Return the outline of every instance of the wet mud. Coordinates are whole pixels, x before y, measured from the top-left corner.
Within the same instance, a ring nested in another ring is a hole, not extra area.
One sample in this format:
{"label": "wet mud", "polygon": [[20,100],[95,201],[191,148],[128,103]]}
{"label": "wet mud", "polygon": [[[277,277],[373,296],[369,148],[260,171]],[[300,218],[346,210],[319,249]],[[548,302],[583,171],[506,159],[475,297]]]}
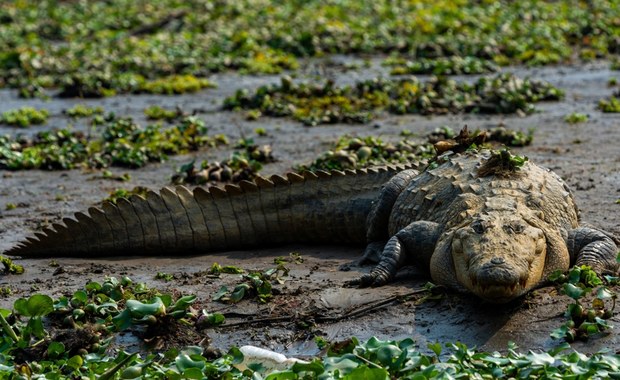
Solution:
{"label": "wet mud", "polygon": [[[367,267],[353,267],[348,271],[339,270],[340,266],[358,259],[362,249],[356,247],[288,245],[290,246],[218,253],[201,256],[155,257],[55,259],[52,267],[50,260],[15,259],[27,269],[24,275],[4,275],[0,277],[0,287],[10,287],[12,294],[0,299],[0,307],[10,308],[14,300],[38,292],[56,296],[69,293],[92,280],[101,280],[106,276],[125,276],[163,290],[198,294],[198,307],[228,315],[225,326],[200,331],[195,343],[208,336],[214,347],[225,349],[233,345],[252,344],[293,355],[312,355],[319,352],[313,336],[321,336],[330,342],[355,336],[363,340],[374,335],[382,339],[413,337],[422,348],[429,342],[460,342],[488,350],[504,350],[511,340],[523,350],[547,349],[560,344],[549,337],[550,332],[564,322],[563,312],[570,300],[552,287],[538,289],[517,302],[501,306],[485,304],[472,296],[440,292],[436,298],[419,291],[429,279],[412,269],[404,271],[395,283],[376,289],[344,289],[343,283],[360,275]],[[283,173],[296,164],[307,163],[329,147],[336,137],[345,133],[358,136],[377,135],[386,140],[398,140],[400,131],[407,129],[420,137],[444,124],[458,129],[465,125],[471,130],[494,127],[500,124],[516,130],[534,129],[533,145],[513,151],[554,170],[565,179],[574,192],[584,222],[620,234],[620,152],[620,117],[596,110],[598,100],[611,94],[606,81],[615,74],[604,61],[594,64],[534,69],[508,68],[518,75],[547,80],[567,93],[563,101],[537,104],[538,113],[523,117],[517,115],[383,116],[366,125],[334,125],[309,128],[291,120],[262,118],[257,121],[246,121],[243,114],[219,111],[222,99],[242,87],[251,89],[259,85],[279,81],[277,76],[250,77],[227,74],[213,77],[220,87],[193,95],[167,96],[120,96],[97,100],[22,100],[12,91],[0,90],[0,112],[26,105],[49,109],[52,116],[46,126],[36,126],[19,132],[29,133],[73,123],[75,128],[87,131],[92,127],[64,117],[62,110],[79,103],[104,106],[105,110],[133,117],[144,125],[143,109],[153,104],[171,108],[177,106],[204,119],[212,134],[225,133],[232,141],[251,136],[257,144],[272,144],[277,162],[264,166],[263,174]],[[100,171],[0,171],[0,253],[42,226],[83,210],[105,198],[113,189],[143,186],[155,189],[168,185],[175,168],[194,159],[222,160],[231,153],[227,148],[209,148],[137,170],[111,168],[114,173],[130,173],[131,181],[123,183],[103,178]],[[287,263],[290,273],[269,303],[246,300],[232,306],[212,301],[212,297],[222,285],[232,286],[239,282],[239,275],[208,276],[204,273],[214,263],[262,270],[274,267],[274,258],[288,255],[296,251],[304,259],[302,263]],[[302,77],[317,81],[332,77],[339,82],[347,83],[385,73],[377,60],[369,69],[342,72],[340,67],[317,62],[308,65]],[[620,347],[620,335],[617,328],[609,333],[572,346],[583,352]],[[577,124],[566,124],[564,117],[573,112],[589,114],[589,122]],[[158,271],[173,274],[173,279],[167,282],[153,278]],[[0,125],[0,134],[16,134],[15,129]],[[119,338],[118,345],[135,345],[136,340]],[[617,327],[620,315],[617,309],[610,322]],[[268,134],[259,138],[253,131],[263,127]],[[7,204],[18,206],[9,210]]]}

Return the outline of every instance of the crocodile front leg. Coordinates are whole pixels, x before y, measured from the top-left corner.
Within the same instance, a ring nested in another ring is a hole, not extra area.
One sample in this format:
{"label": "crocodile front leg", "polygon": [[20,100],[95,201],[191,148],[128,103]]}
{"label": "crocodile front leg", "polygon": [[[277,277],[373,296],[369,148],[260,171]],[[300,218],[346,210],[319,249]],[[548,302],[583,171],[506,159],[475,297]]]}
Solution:
{"label": "crocodile front leg", "polygon": [[389,180],[382,188],[377,200],[374,201],[366,223],[366,235],[368,244],[363,256],[356,264],[361,265],[370,262],[378,262],[389,238],[388,227],[390,215],[393,207],[399,195],[419,173],[417,170],[411,169],[400,172]]}
{"label": "crocodile front leg", "polygon": [[348,285],[352,285],[364,287],[369,286],[381,286],[391,281],[396,275],[399,269],[409,262],[417,265],[427,271],[429,270],[431,257],[435,249],[435,246],[441,234],[441,227],[436,223],[424,221],[416,221],[407,226],[389,239],[382,252],[379,259],[379,263],[372,269],[370,273],[362,276],[358,279],[349,282]]}
{"label": "crocodile front leg", "polygon": [[579,227],[569,231],[567,239],[567,245],[571,260],[575,265],[587,265],[599,273],[611,273],[615,274],[618,270],[618,263],[616,259],[618,254],[618,248],[610,236],[599,230],[588,227]]}

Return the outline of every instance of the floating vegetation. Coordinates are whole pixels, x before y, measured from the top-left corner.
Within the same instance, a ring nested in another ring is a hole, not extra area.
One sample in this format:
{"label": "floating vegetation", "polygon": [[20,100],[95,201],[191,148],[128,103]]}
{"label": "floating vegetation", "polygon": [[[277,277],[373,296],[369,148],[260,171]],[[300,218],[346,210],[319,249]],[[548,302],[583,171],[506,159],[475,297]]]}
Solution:
{"label": "floating vegetation", "polygon": [[324,170],[340,170],[360,168],[377,165],[384,165],[388,163],[401,163],[418,161],[424,158],[432,158],[435,154],[432,144],[417,144],[412,141],[404,139],[395,144],[386,142],[379,138],[371,136],[360,138],[345,135],[339,138],[332,149],[322,154],[310,164],[306,165],[300,165],[294,168],[297,172]]}
{"label": "floating vegetation", "polygon": [[[257,364],[273,364],[276,353],[261,350],[262,355],[253,355],[257,350],[232,347],[225,353],[215,352],[204,344],[193,346],[204,335],[203,328],[217,330],[231,325],[225,315],[198,307],[203,303],[196,295],[162,291],[127,278],[106,277],[103,281],[91,281],[81,288],[56,298],[39,293],[15,300],[11,309],[0,309],[0,356],[0,375],[4,378],[37,378],[72,379],[77,378],[120,379],[146,378],[163,379],[191,379],[214,378],[237,379],[369,379],[412,378],[439,379],[460,377],[477,378],[608,378],[620,372],[620,355],[606,352],[587,355],[577,352],[565,342],[548,351],[522,353],[510,342],[505,353],[481,351],[461,343],[428,343],[423,350],[410,338],[399,340],[380,340],[374,337],[363,343],[354,337],[341,341],[331,342],[316,336],[328,354],[305,361],[285,360],[278,366]],[[231,292],[224,286],[211,297],[223,302],[270,302],[279,295],[278,288],[289,270],[282,265],[262,271],[243,271],[239,268],[217,266],[217,273],[235,273],[241,280]],[[135,337],[146,346],[160,352],[128,354],[117,346],[119,334]],[[570,279],[566,285],[574,286],[567,294],[577,301],[584,292]],[[156,273],[159,278],[175,280],[164,273]],[[291,322],[299,322],[296,314],[292,313]],[[572,313],[576,312],[575,304],[568,305]],[[601,309],[594,304],[595,314]],[[574,277],[574,268],[568,275]],[[616,294],[609,290],[610,298]]]}
{"label": "floating vegetation", "polygon": [[129,93],[140,94],[144,93],[170,95],[196,92],[203,89],[217,87],[214,83],[205,78],[198,78],[192,75],[175,75],[167,76],[152,80],[147,80],[141,74],[122,73],[115,75],[108,72],[99,72],[95,73],[77,73],[71,76],[65,76],[60,84],[60,89],[58,96],[62,98],[76,97],[83,98],[97,98],[115,95],[119,93]]}
{"label": "floating vegetation", "polygon": [[586,114],[575,112],[572,113],[565,116],[564,121],[570,124],[574,124],[586,122],[589,120],[589,116]]}
{"label": "floating vegetation", "polygon": [[619,113],[620,111],[620,93],[617,93],[613,95],[608,99],[601,99],[598,104],[598,108],[602,111],[606,113]]}
{"label": "floating vegetation", "polygon": [[531,144],[533,137],[533,129],[525,133],[501,126],[485,131],[476,130],[472,133],[468,132],[466,126],[458,135],[451,127],[443,127],[437,128],[426,136],[427,141],[419,143],[411,140],[409,134],[405,133],[406,137],[395,143],[387,142],[377,137],[372,136],[362,137],[353,137],[346,135],[339,137],[330,150],[323,153],[309,164],[298,165],[294,169],[299,172],[308,171],[357,169],[371,166],[412,162],[430,159],[447,150],[462,151],[483,146],[489,147],[499,144],[512,147],[519,147]]}
{"label": "floating vegetation", "polygon": [[104,115],[104,108],[100,106],[92,107],[82,104],[78,104],[73,107],[65,110],[62,112],[70,117],[76,118],[80,118],[89,117],[95,115]]}
{"label": "floating vegetation", "polygon": [[204,161],[198,165],[193,161],[180,167],[178,171],[173,176],[171,181],[175,184],[182,184],[203,185],[209,183],[235,183],[245,180],[253,180],[262,168],[264,163],[275,162],[270,145],[265,145],[261,146],[255,145],[252,139],[246,139],[240,141],[235,152],[233,152],[229,158],[220,162],[212,162]]}
{"label": "floating vegetation", "polygon": [[162,78],[145,82],[136,92],[140,92],[154,94],[161,94],[170,95],[196,92],[206,88],[213,88],[217,86],[214,83],[204,78],[197,78],[192,75],[174,75]]}
{"label": "floating vegetation", "polygon": [[[0,87],[20,88],[24,96],[37,96],[48,88],[61,88],[63,96],[102,96],[133,91],[140,87],[141,80],[148,82],[175,75],[190,75],[203,78],[214,72],[233,69],[248,73],[277,73],[298,68],[297,58],[324,56],[328,54],[395,53],[415,58],[471,57],[499,64],[551,64],[569,61],[576,55],[588,60],[620,52],[618,40],[620,11],[616,0],[602,0],[594,2],[556,1],[463,1],[457,3],[447,0],[396,3],[386,0],[379,0],[366,7],[353,0],[333,2],[307,1],[285,6],[274,0],[243,0],[232,4],[198,0],[187,2],[161,0],[133,2],[110,0],[103,2],[80,2],[66,1],[28,2],[8,0],[3,2],[0,11],[3,32],[0,41]],[[178,93],[173,87],[156,82],[147,86],[159,93]]]}
{"label": "floating vegetation", "polygon": [[100,138],[87,137],[84,133],[74,131],[68,128],[37,133],[34,137],[18,136],[14,138],[7,136],[0,136],[0,168],[9,170],[42,169],[48,170],[71,169],[79,165],[97,168],[104,168],[110,166],[141,167],[150,162],[158,162],[166,160],[168,156],[194,151],[203,146],[220,144],[223,139],[208,137],[208,130],[203,121],[195,117],[185,117],[176,125],[166,129],[157,123],[142,128],[130,118],[117,118],[111,115],[105,117],[105,122]]}
{"label": "floating vegetation", "polygon": [[184,116],[185,115],[182,110],[178,107],[174,109],[166,109],[156,105],[148,107],[144,110],[144,114],[146,115],[149,120],[166,120],[167,122],[171,122],[175,120]]}
{"label": "floating vegetation", "polygon": [[32,107],[25,106],[20,108],[7,111],[2,114],[0,118],[0,124],[5,124],[22,128],[26,128],[32,125],[36,125],[45,123],[49,117],[49,113],[47,110],[43,109],[38,110]]}
{"label": "floating vegetation", "polygon": [[[574,303],[568,305],[565,315],[567,321],[561,326],[552,332],[551,336],[556,339],[563,339],[569,342],[577,340],[585,340],[594,335],[599,334],[611,328],[607,321],[612,317],[616,304],[616,294],[611,291],[591,268],[587,266],[574,266],[566,275],[560,271],[556,271],[550,275],[549,280],[558,284],[564,294],[573,299]],[[618,278],[606,276],[609,283],[618,284]]]}
{"label": "floating vegetation", "polygon": [[390,75],[422,74],[444,75],[477,74],[489,73],[498,71],[498,67],[494,62],[481,58],[468,56],[464,57],[456,56],[444,57],[431,59],[427,58],[422,58],[413,60],[409,60],[402,58],[388,58],[383,64],[391,67]]}
{"label": "floating vegetation", "polygon": [[291,117],[308,125],[339,123],[367,123],[379,112],[384,110],[397,114],[418,114],[477,113],[512,113],[516,112],[531,113],[535,109],[533,103],[548,100],[557,100],[563,97],[563,92],[546,82],[528,79],[521,79],[509,74],[502,74],[494,77],[482,77],[473,83],[459,82],[443,77],[434,77],[426,82],[421,82],[415,77],[399,80],[377,79],[358,82],[353,86],[338,87],[331,80],[322,85],[296,84],[288,77],[283,77],[279,85],[262,86],[252,94],[246,90],[238,90],[235,95],[226,99],[223,108],[229,110],[250,110],[256,113],[256,119],[262,115],[278,117]]}
{"label": "floating vegetation", "polygon": [[0,169],[17,170],[37,169],[54,170],[73,169],[77,164],[85,162],[88,156],[88,141],[85,134],[67,128],[40,132],[31,138],[19,135],[14,138],[7,136],[0,136]]}

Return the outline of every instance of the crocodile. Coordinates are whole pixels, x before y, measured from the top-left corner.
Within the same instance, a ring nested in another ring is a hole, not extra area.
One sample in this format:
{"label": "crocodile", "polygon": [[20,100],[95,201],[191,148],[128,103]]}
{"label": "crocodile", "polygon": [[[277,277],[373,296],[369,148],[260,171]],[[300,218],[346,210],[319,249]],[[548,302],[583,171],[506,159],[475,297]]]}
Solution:
{"label": "crocodile", "polygon": [[145,197],[135,195],[78,213],[38,232],[6,252],[10,255],[27,257],[197,254],[287,243],[337,243],[366,246],[361,262],[375,261],[374,269],[348,284],[362,286],[380,286],[391,282],[404,265],[414,265],[429,273],[434,283],[460,291],[472,293],[489,302],[506,303],[543,284],[549,273],[558,270],[567,271],[570,265],[588,265],[598,272],[618,272],[614,237],[601,230],[579,224],[578,211],[571,191],[558,175],[529,161],[521,167],[504,170],[491,151],[454,153],[448,150],[429,166],[399,165],[354,170],[278,175],[221,187],[165,187],[158,193],[149,190]]}

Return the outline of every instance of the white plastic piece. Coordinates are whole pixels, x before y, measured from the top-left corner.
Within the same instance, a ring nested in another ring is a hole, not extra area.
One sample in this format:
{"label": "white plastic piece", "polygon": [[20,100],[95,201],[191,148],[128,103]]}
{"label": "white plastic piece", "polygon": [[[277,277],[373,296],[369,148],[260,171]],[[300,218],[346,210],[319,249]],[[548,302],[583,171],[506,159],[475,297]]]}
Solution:
{"label": "white plastic piece", "polygon": [[309,362],[294,358],[289,358],[282,354],[269,350],[249,345],[239,347],[244,356],[243,362],[234,366],[242,371],[248,368],[249,365],[254,364],[261,364],[266,370],[268,372],[283,370],[287,369],[295,363],[308,364]]}

